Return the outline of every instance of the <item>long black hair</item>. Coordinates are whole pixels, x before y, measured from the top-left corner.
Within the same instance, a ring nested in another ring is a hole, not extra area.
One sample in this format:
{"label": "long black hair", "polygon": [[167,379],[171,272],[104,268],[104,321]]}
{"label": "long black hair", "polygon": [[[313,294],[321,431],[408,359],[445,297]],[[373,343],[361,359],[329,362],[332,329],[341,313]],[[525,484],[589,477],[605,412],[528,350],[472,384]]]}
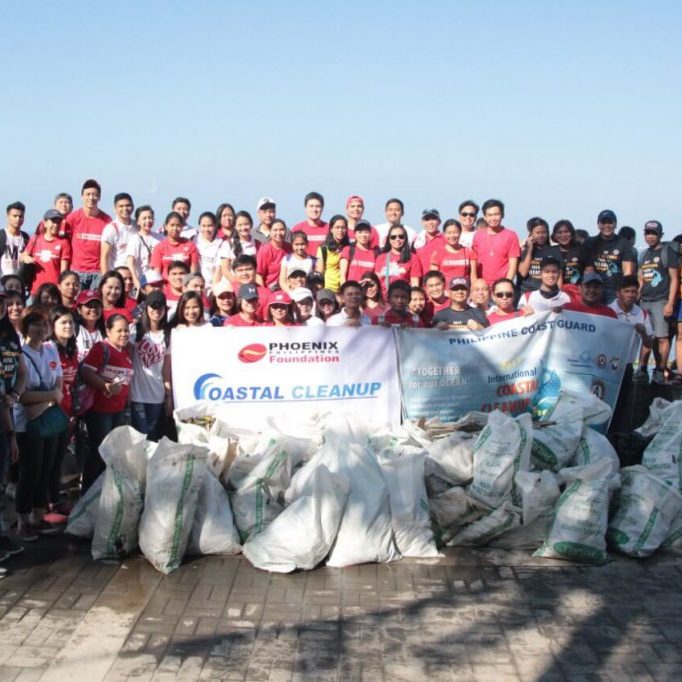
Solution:
{"label": "long black hair", "polygon": [[[336,213],[329,221],[328,226],[328,230],[324,245],[329,251],[339,251],[345,247],[350,245],[350,241],[348,235],[348,222],[346,217]],[[346,233],[341,241],[337,242],[333,236],[332,231],[332,226],[339,220],[343,221],[346,228]]]}
{"label": "long black hair", "polygon": [[[151,322],[149,317],[148,306],[145,300],[141,304],[142,310],[140,319],[136,325],[136,344],[141,343],[145,334],[151,331]],[[166,344],[168,344],[170,333],[170,324],[168,320],[168,310],[167,306],[164,310],[164,314],[160,322],[160,330],[163,331]]]}
{"label": "long black hair", "polygon": [[200,319],[203,323],[204,307],[202,296],[197,291],[185,291],[182,295],[178,302],[176,312],[173,318],[169,324],[169,328],[173,329],[182,324],[187,324],[184,312],[185,307],[189,301],[193,300],[197,301],[200,307]]}
{"label": "long black hair", "polygon": [[[71,308],[63,305],[56,305],[49,310],[49,320],[51,332],[50,337],[55,344],[60,354],[64,354],[69,359],[73,358],[77,353],[77,346],[75,330],[75,317]],[[56,337],[54,333],[54,325],[59,318],[68,314],[74,318],[74,334],[67,340],[66,344],[62,344]]]}
{"label": "long black hair", "polygon": [[392,232],[397,229],[401,230],[405,236],[405,239],[401,251],[399,261],[401,263],[408,262],[411,258],[413,253],[412,248],[409,242],[409,236],[405,228],[401,223],[390,227],[387,233],[386,240],[382,252],[387,253],[391,251],[390,238]]}
{"label": "long black hair", "polygon": [[244,210],[241,210],[235,214],[235,226],[233,229],[233,233],[230,241],[235,257],[242,254],[242,248],[241,243],[236,227],[237,220],[241,217],[246,218],[249,222],[253,229],[253,219],[250,213]]}

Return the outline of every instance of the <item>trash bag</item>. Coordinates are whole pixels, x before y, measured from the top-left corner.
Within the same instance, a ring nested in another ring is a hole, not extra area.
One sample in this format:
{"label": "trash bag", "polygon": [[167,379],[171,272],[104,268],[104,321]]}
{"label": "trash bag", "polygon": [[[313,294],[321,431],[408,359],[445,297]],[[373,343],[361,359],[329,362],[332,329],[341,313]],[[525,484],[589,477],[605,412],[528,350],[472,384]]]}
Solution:
{"label": "trash bag", "polygon": [[470,495],[491,508],[497,508],[509,497],[515,506],[519,506],[521,502],[520,496],[514,488],[514,476],[517,471],[529,469],[533,430],[531,416],[527,413],[515,418],[495,409],[489,416],[487,424],[478,437],[473,447],[474,459],[473,479],[467,490]]}
{"label": "trash bag", "polygon": [[639,558],[649,556],[665,542],[673,522],[682,509],[682,497],[678,491],[653,474],[643,466],[633,466],[621,469],[622,484],[616,502],[616,512],[608,526],[607,538],[611,547],[627,555]]}
{"label": "trash bag", "polygon": [[521,510],[513,505],[510,500],[505,500],[499,507],[459,531],[447,542],[447,546],[482,546],[501,535],[520,526],[521,520]]}
{"label": "trash bag", "polygon": [[557,471],[566,466],[575,453],[582,437],[583,427],[582,410],[578,408],[572,412],[566,414],[562,421],[545,426],[534,427],[531,451],[531,457],[533,465],[541,469],[549,469],[553,471]]}
{"label": "trash bag", "polygon": [[542,546],[532,556],[562,559],[585,563],[602,564],[608,561],[605,536],[607,528],[610,493],[610,486],[616,484],[611,473],[611,462],[606,458],[602,458],[593,464],[577,467],[563,469],[560,473],[561,479],[568,485],[555,505],[554,515],[549,533]]}
{"label": "trash bag", "polygon": [[241,550],[239,535],[234,522],[228,495],[213,471],[208,468],[203,477],[203,481],[198,496],[196,510],[187,547],[186,553],[192,555],[229,555],[238,554]]}
{"label": "trash bag", "polygon": [[139,543],[141,551],[156,569],[164,573],[169,573],[178,568],[185,553],[194,521],[199,495],[206,472],[207,448],[189,444],[175,443],[163,437],[149,462],[147,470],[146,500],[139,527]]}
{"label": "trash bag", "polygon": [[682,466],[682,401],[676,401],[661,411],[661,423],[656,434],[643,453],[642,464],[656,476],[679,490],[682,484],[680,473],[680,466]]}
{"label": "trash bag", "polygon": [[635,430],[643,437],[652,437],[656,435],[662,423],[666,411],[673,403],[661,397],[655,397],[649,407],[649,415],[643,424]]}
{"label": "trash bag", "polygon": [[612,408],[606,403],[591,393],[585,392],[575,392],[567,389],[563,389],[554,407],[547,415],[545,419],[561,423],[565,422],[567,418],[575,412],[576,408],[582,410],[582,417],[585,424],[594,425],[602,424],[608,421],[612,415]]}
{"label": "trash bag", "polygon": [[476,520],[491,510],[469,496],[464,487],[453,487],[439,495],[429,498],[429,507],[432,518],[442,531],[457,529]]}
{"label": "trash bag", "polygon": [[468,484],[473,479],[473,449],[475,440],[472,434],[458,431],[432,442],[427,449],[428,453],[425,462],[425,475],[429,477],[433,476],[449,482],[451,486]]}
{"label": "trash bag", "polygon": [[92,546],[92,555],[94,559],[122,559],[136,548],[138,543],[138,527],[144,502],[147,464],[146,445],[146,436],[129,426],[120,426],[111,431],[104,439],[99,447],[99,452],[106,466],[97,510]]}
{"label": "trash bag", "polygon": [[616,452],[606,436],[600,433],[589,426],[585,425],[582,436],[575,453],[567,465],[570,467],[577,467],[589,465],[604,460],[609,463],[609,476],[617,476],[620,467],[620,463]]}
{"label": "trash bag", "polygon": [[97,517],[101,492],[104,480],[104,473],[102,473],[88,489],[85,493],[78,501],[71,511],[67,520],[66,533],[76,536],[81,537],[91,538],[94,533]]}
{"label": "trash bag", "polygon": [[390,512],[389,493],[375,456],[365,447],[351,443],[345,451],[337,451],[334,473],[340,473],[349,480],[350,485],[348,498],[337,536],[326,565],[340,567],[370,562],[388,562],[401,558],[394,543]]}
{"label": "trash bag", "polygon": [[348,494],[349,484],[347,479],[341,475],[332,473],[321,463],[315,467],[298,497],[260,533],[252,535],[243,546],[244,556],[257,568],[268,571],[285,573],[298,569],[310,570],[319,564],[329,552],[337,533]]}
{"label": "trash bag", "polygon": [[397,548],[402,555],[408,557],[434,557],[439,556],[435,543],[429,517],[429,509],[424,481],[424,463],[426,451],[405,455],[384,451],[378,459],[382,474],[389,492],[391,523]]}

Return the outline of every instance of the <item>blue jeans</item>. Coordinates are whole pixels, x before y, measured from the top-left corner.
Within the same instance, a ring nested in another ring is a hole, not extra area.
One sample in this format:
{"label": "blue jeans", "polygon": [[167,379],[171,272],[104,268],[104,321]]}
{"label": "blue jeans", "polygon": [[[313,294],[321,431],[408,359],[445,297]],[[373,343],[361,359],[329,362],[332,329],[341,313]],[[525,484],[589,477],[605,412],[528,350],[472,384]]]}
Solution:
{"label": "blue jeans", "polygon": [[131,425],[138,431],[148,436],[149,440],[158,441],[162,434],[160,433],[161,421],[163,415],[164,403],[151,403],[131,402]]}
{"label": "blue jeans", "polygon": [[75,271],[78,276],[80,281],[80,285],[81,291],[88,290],[96,290],[101,280],[102,274],[99,272],[89,272]]}
{"label": "blue jeans", "polygon": [[105,465],[99,453],[99,446],[107,435],[115,428],[128,423],[128,412],[124,411],[116,413],[105,413],[90,411],[85,416],[88,433],[89,447],[83,469],[82,484],[82,494],[86,491],[104,470]]}

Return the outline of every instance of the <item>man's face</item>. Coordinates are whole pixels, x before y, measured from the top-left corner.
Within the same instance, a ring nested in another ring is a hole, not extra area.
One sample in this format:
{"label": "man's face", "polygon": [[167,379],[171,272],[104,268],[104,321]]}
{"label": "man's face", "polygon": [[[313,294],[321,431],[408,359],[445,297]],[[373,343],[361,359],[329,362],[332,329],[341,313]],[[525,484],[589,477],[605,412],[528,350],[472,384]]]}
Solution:
{"label": "man's face", "polygon": [[485,305],[489,300],[489,288],[487,283],[483,280],[479,278],[473,285],[471,289],[471,299],[474,304],[479,305]]}
{"label": "man's face", "polygon": [[235,275],[237,280],[240,284],[247,284],[251,283],[255,281],[255,276],[256,272],[254,267],[249,264],[239,264],[234,270]]}
{"label": "man's face", "polygon": [[510,312],[513,310],[514,300],[514,290],[510,283],[501,283],[497,285],[493,296],[494,301],[498,308],[504,312]]}
{"label": "man's face", "polygon": [[178,213],[182,216],[184,223],[186,224],[190,214],[190,206],[185,202],[177,202],[172,206],[172,210]]}
{"label": "man's face", "polygon": [[355,237],[356,243],[363,247],[363,248],[367,248],[370,243],[371,239],[371,231],[363,229],[361,230],[355,230]]}
{"label": "man's face", "polygon": [[260,223],[267,227],[271,226],[276,216],[276,207],[273,205],[266,205],[266,206],[258,210],[258,215]]}
{"label": "man's face", "polygon": [[358,199],[353,199],[348,203],[347,210],[347,214],[348,218],[355,220],[359,220],[362,216],[364,212],[364,204]]}
{"label": "man's face", "polygon": [[309,220],[314,221],[319,220],[322,213],[323,207],[321,202],[317,199],[309,199],[305,206],[305,210],[306,216]]}
{"label": "man's face", "polygon": [[473,230],[473,227],[477,216],[477,212],[475,208],[471,205],[466,205],[461,209],[459,219],[463,229],[469,231]]}
{"label": "man's face", "polygon": [[18,209],[11,209],[7,214],[7,221],[9,226],[15,229],[20,229],[24,222],[24,212]]}
{"label": "man's face", "polygon": [[361,287],[350,286],[344,290],[342,297],[343,306],[350,309],[358,309],[361,305],[363,296]]}
{"label": "man's face", "polygon": [[400,224],[402,217],[402,210],[400,205],[396,202],[392,202],[388,204],[385,210],[385,215],[387,222],[393,225]]}
{"label": "man's face", "polygon": [[97,208],[100,199],[100,195],[99,191],[95,188],[86,188],[82,193],[82,200],[84,208],[93,210]]}
{"label": "man's face", "polygon": [[426,300],[424,294],[419,291],[412,291],[411,294],[410,300],[408,308],[410,312],[418,315],[423,312],[426,304]]}
{"label": "man's face", "polygon": [[603,293],[603,287],[601,283],[597,282],[590,282],[581,284],[581,294],[582,300],[585,305],[594,305],[601,302]]}
{"label": "man's face", "polygon": [[542,285],[546,287],[551,288],[557,285],[559,278],[560,274],[560,270],[558,266],[554,265],[546,265],[541,271],[541,275],[540,277]]}
{"label": "man's face", "polygon": [[390,308],[395,312],[405,312],[409,302],[409,293],[399,289],[397,290],[393,290],[389,296],[388,301]]}
{"label": "man's face", "polygon": [[131,217],[133,210],[133,205],[131,201],[125,198],[116,202],[114,207],[117,216],[120,221],[124,223],[130,223]]}
{"label": "man's face", "polygon": [[306,279],[306,275],[295,274],[291,275],[287,278],[287,282],[291,290],[301,287],[305,287]]}
{"label": "man's face", "polygon": [[49,219],[44,222],[45,229],[47,234],[51,236],[55,236],[58,234],[61,222],[61,221]]}
{"label": "man's face", "polygon": [[638,288],[634,286],[629,286],[617,290],[617,299],[620,306],[626,312],[630,310],[636,302],[638,297]]}
{"label": "man's face", "polygon": [[612,222],[599,222],[598,227],[599,231],[602,237],[606,237],[607,238],[613,236],[615,232],[616,227],[616,223]]}
{"label": "man's face", "polygon": [[72,204],[68,197],[59,197],[54,204],[54,208],[58,211],[65,217],[72,209]]}
{"label": "man's face", "polygon": [[493,206],[487,210],[484,214],[484,218],[488,227],[495,229],[501,225],[502,217],[503,217],[501,209],[497,206]]}
{"label": "man's face", "polygon": [[657,231],[653,230],[644,230],[644,237],[645,241],[649,247],[653,248],[657,247],[660,241],[661,241],[661,237]]}
{"label": "man's face", "polygon": [[466,304],[469,296],[469,290],[467,286],[461,285],[457,285],[449,290],[449,295],[452,302],[457,304],[461,306]]}
{"label": "man's face", "polygon": [[422,225],[424,230],[430,235],[435,235],[438,231],[440,220],[434,216],[428,216],[422,219]]}
{"label": "man's face", "polygon": [[428,295],[431,300],[439,300],[442,298],[444,291],[444,284],[442,280],[438,277],[432,276],[425,283],[425,287]]}
{"label": "man's face", "polygon": [[171,268],[168,272],[168,280],[170,285],[174,290],[178,291],[182,290],[183,283],[183,279],[186,273],[185,269],[181,268]]}

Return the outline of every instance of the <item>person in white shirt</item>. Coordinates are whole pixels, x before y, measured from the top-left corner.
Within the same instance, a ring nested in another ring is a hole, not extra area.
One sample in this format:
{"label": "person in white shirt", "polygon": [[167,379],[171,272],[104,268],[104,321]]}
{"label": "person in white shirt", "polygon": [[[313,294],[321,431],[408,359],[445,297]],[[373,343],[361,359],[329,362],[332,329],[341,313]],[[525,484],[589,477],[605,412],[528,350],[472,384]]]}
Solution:
{"label": "person in white shirt", "polygon": [[385,215],[387,222],[374,226],[379,236],[379,247],[383,248],[390,228],[396,226],[401,225],[407,233],[409,243],[412,244],[417,236],[417,232],[412,228],[402,223],[402,218],[404,214],[404,204],[399,198],[390,198],[385,205]]}
{"label": "person in white shirt", "polygon": [[459,205],[459,221],[462,228],[459,242],[466,247],[471,248],[473,243],[473,239],[476,229],[475,225],[479,207],[473,200],[466,200]]}
{"label": "person in white shirt", "polygon": [[194,240],[196,246],[200,256],[200,262],[201,272],[207,285],[207,293],[210,293],[213,283],[221,279],[220,267],[220,258],[219,253],[223,245],[224,240],[216,236],[217,229],[214,214],[211,212],[203,212],[199,219],[199,231]]}
{"label": "person in white shirt", "polygon": [[329,317],[326,322],[326,326],[348,326],[352,327],[371,326],[371,319],[366,315],[362,313],[363,290],[359,282],[349,280],[340,286],[339,294],[342,302],[342,307],[340,312]]}
{"label": "person in white shirt", "polygon": [[563,306],[571,301],[570,296],[559,288],[558,284],[561,273],[561,265],[560,261],[550,256],[542,259],[540,267],[540,274],[541,284],[538,290],[525,292],[519,300],[518,308],[526,311],[531,307],[534,313],[538,313],[547,311],[560,312]]}
{"label": "person in white shirt", "polygon": [[116,216],[109,224],[104,227],[101,240],[100,265],[101,272],[105,273],[118,267],[126,265],[127,249],[130,237],[134,230],[134,225],[132,220],[133,208],[133,203],[131,195],[125,192],[116,194],[114,198],[114,207]]}
{"label": "person in white shirt", "polygon": [[185,197],[176,197],[173,202],[171,210],[178,213],[183,218],[183,227],[180,236],[187,239],[193,239],[196,235],[198,231],[194,226],[189,225],[188,221],[191,210],[191,203],[189,199]]}
{"label": "person in white shirt", "polygon": [[293,302],[295,317],[297,324],[304,326],[324,326],[324,321],[315,315],[315,304],[313,294],[311,290],[305,287],[298,287],[290,292],[290,296]]}
{"label": "person in white shirt", "polygon": [[8,205],[6,211],[7,219],[6,228],[0,231],[0,273],[2,276],[9,275],[18,275],[21,263],[21,255],[25,249],[29,239],[28,234],[22,231],[21,228],[24,222],[25,210],[25,205],[21,202],[17,201]]}
{"label": "person in white shirt", "polygon": [[154,247],[163,240],[161,235],[153,231],[154,221],[154,212],[151,206],[145,205],[139,207],[135,212],[135,221],[138,227],[138,231],[131,234],[126,251],[126,263],[132,274],[135,287],[139,292],[142,288],[141,281],[142,275],[150,269],[150,260]]}

